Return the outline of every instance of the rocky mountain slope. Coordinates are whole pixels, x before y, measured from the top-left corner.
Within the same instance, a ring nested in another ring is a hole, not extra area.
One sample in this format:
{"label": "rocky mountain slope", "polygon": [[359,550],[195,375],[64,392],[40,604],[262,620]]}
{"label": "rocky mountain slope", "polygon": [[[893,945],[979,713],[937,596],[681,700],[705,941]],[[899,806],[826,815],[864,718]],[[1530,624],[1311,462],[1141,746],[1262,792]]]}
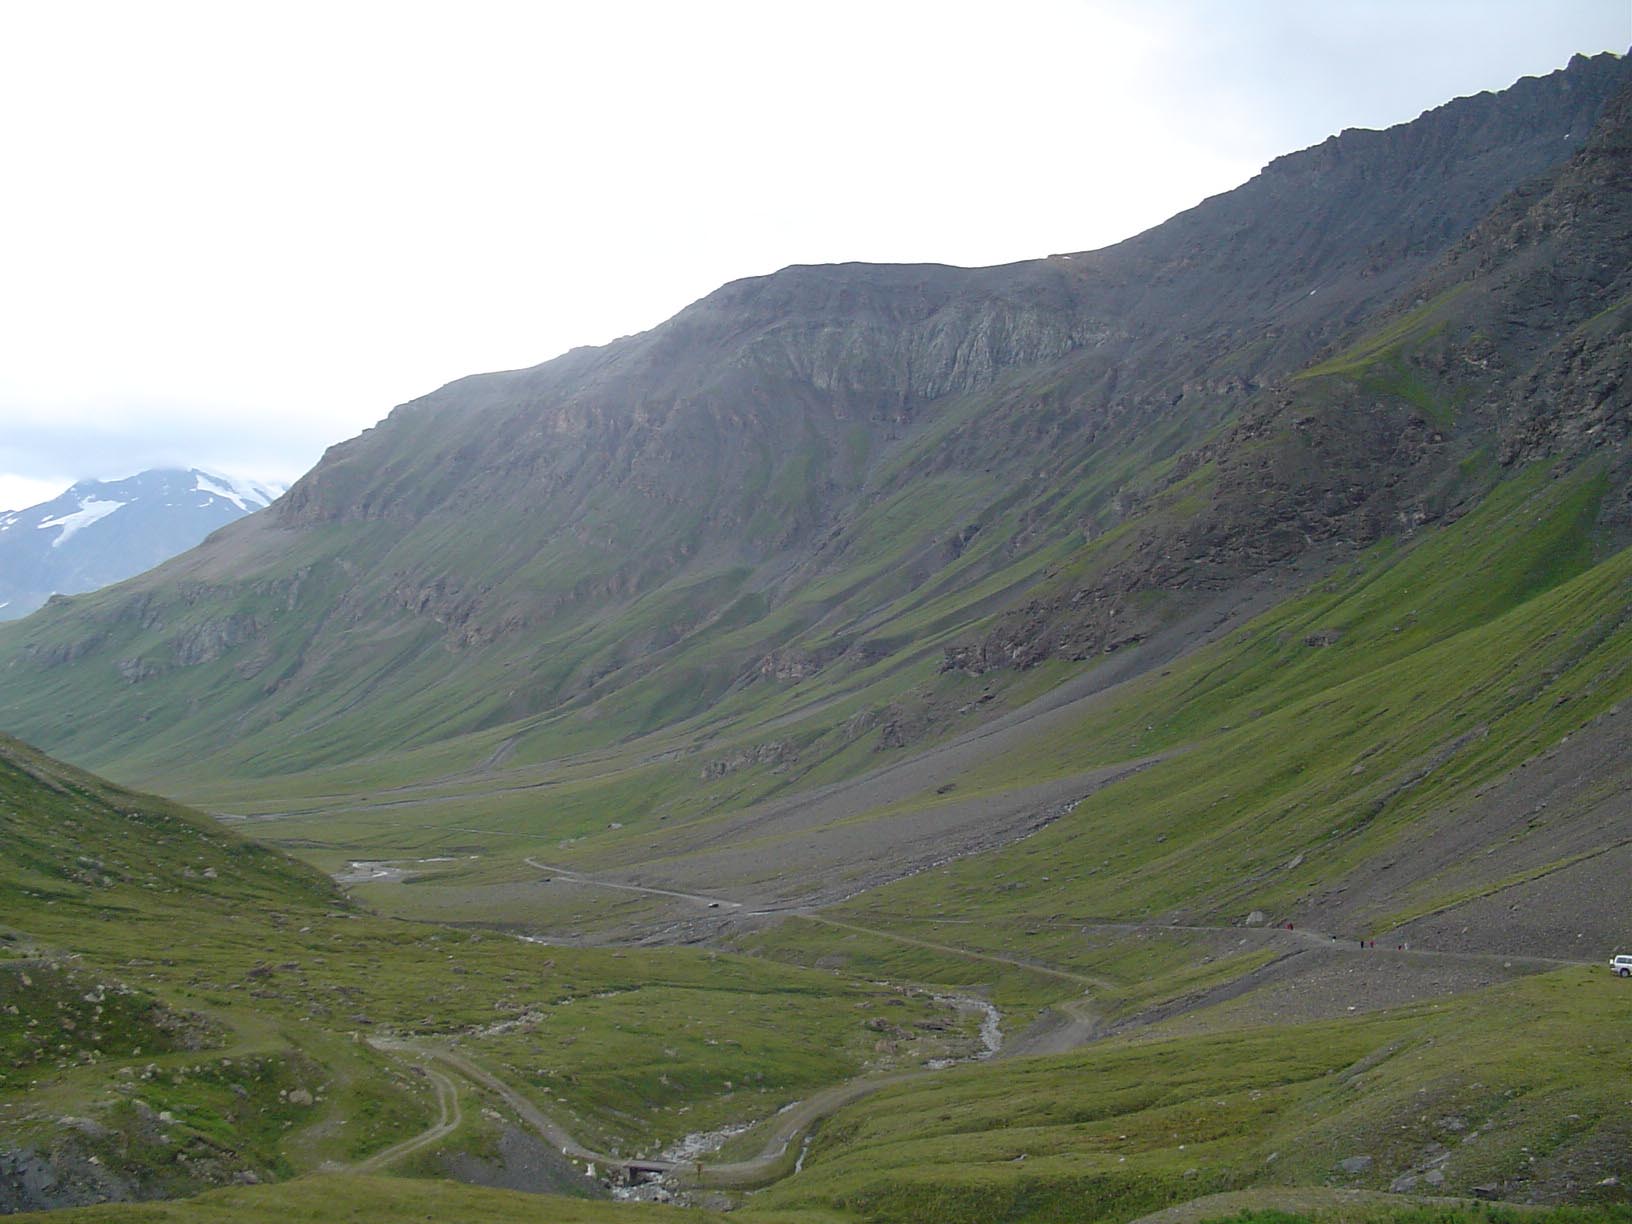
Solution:
{"label": "rocky mountain slope", "polygon": [[1129,607],[1130,592],[1173,594],[1198,585],[1224,590],[1251,572],[1290,564],[1330,543],[1357,548],[1459,517],[1479,502],[1494,482],[1539,460],[1571,466],[1591,460],[1604,465],[1608,485],[1598,516],[1606,547],[1632,539],[1632,465],[1625,446],[1632,419],[1625,382],[1632,289],[1632,199],[1622,187],[1631,168],[1632,101],[1624,92],[1613,100],[1589,145],[1556,171],[1523,184],[1401,294],[1311,364],[1268,388],[1220,433],[1188,451],[1140,491],[1153,509],[1133,519],[1134,535],[1117,558],[997,621],[977,647],[953,650],[952,662],[976,669],[1098,647],[1148,631],[1150,618]]}
{"label": "rocky mountain slope", "polygon": [[[562,712],[593,710],[607,742],[718,708],[727,696],[811,680],[876,693],[879,709],[942,660],[972,670],[1134,644],[1247,577],[1284,564],[1307,532],[1276,510],[1261,531],[1254,515],[1267,471],[1252,440],[1315,382],[1293,376],[1397,301],[1504,199],[1578,150],[1628,71],[1620,58],[1602,55],[1497,94],[1459,100],[1389,132],[1350,132],[1276,162],[1251,182],[1117,247],[989,269],[865,266],[797,268],[729,285],[650,332],[524,371],[468,378],[397,410],[384,424],[336,448],[274,508],[141,580],[64,606],[0,639],[7,725],[71,755],[134,777],[175,777],[178,757],[200,776],[284,773],[509,725],[521,734]],[[1341,488],[1317,491],[1325,538],[1362,545],[1419,514],[1396,473],[1445,429],[1408,397],[1357,437],[1341,412],[1320,417],[1343,457]],[[1210,498],[1209,525],[1189,549],[1212,558],[1205,582],[1166,574],[1173,532]],[[1258,474],[1220,480],[1231,464]]]}
{"label": "rocky mountain slope", "polygon": [[18,619],[44,604],[51,595],[85,592],[129,578],[199,544],[211,531],[270,504],[284,491],[284,486],[232,479],[197,470],[155,469],[115,481],[81,481],[52,500],[22,510],[0,513],[0,620]]}

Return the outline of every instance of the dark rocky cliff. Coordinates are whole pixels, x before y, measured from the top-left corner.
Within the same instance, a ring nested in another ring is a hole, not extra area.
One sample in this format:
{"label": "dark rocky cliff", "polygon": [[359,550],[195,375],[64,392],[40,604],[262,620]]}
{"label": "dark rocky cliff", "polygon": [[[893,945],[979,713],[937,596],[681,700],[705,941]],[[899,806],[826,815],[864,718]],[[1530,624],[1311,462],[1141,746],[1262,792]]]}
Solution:
{"label": "dark rocky cliff", "polygon": [[1146,636],[1170,610],[1149,595],[1200,598],[1335,543],[1351,550],[1463,513],[1515,465],[1539,459],[1600,462],[1608,483],[1599,518],[1610,538],[1628,539],[1632,525],[1632,394],[1625,377],[1632,344],[1632,88],[1622,86],[1569,160],[1513,189],[1469,234],[1317,362],[1290,379],[1269,383],[1228,429],[1192,450],[1140,492],[1147,511],[1119,552],[1080,583],[1058,584],[997,621],[979,638],[947,648],[945,666],[978,673],[993,667],[1030,666],[1052,656],[1083,658]]}

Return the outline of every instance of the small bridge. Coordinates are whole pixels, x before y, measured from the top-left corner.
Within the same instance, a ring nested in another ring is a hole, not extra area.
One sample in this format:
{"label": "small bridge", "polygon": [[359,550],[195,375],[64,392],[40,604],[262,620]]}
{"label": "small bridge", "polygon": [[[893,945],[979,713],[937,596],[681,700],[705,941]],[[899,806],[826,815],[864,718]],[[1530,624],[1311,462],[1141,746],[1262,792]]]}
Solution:
{"label": "small bridge", "polygon": [[636,1185],[659,1179],[664,1175],[678,1168],[683,1167],[681,1163],[657,1159],[636,1159],[618,1161],[610,1170],[623,1185]]}

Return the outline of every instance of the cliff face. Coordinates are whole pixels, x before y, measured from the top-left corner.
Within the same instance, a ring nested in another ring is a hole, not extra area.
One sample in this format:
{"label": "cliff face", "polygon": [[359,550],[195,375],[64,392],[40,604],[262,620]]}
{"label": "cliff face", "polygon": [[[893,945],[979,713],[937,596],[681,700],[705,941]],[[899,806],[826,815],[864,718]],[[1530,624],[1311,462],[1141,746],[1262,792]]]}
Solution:
{"label": "cliff face", "polygon": [[[1352,131],[1273,163],[1249,183],[1115,247],[975,270],[932,265],[797,267],[727,285],[651,331],[526,370],[469,377],[398,409],[379,427],[338,446],[267,515],[110,594],[52,610],[0,640],[8,691],[0,712],[14,728],[96,764],[158,749],[95,724],[167,718],[169,746],[216,752],[235,737],[287,759],[338,759],[394,736],[435,738],[638,685],[667,693],[652,710],[695,711],[726,690],[933,649],[968,671],[1098,653],[1147,634],[1174,610],[1140,596],[1215,593],[1329,540],[1358,545],[1452,512],[1483,485],[1447,476],[1496,430],[1505,460],[1595,446],[1625,427],[1612,373],[1624,357],[1624,327],[1601,313],[1622,290],[1619,184],[1623,100],[1590,146],[1588,133],[1630,74],[1623,60],[1603,55],[1500,93],[1459,100],[1389,132]],[[100,704],[88,723],[47,712],[69,692]],[[1536,404],[1575,396],[1583,406],[1562,416]],[[371,734],[331,735],[335,720]]]}
{"label": "cliff face", "polygon": [[947,647],[945,667],[978,673],[994,667],[1029,667],[1049,657],[1083,658],[1140,640],[1161,624],[1172,608],[1335,545],[1350,551],[1462,515],[1504,476],[1527,462],[1590,463],[1602,471],[1606,491],[1597,514],[1607,541],[1632,539],[1632,393],[1625,380],[1632,339],[1632,90],[1621,89],[1571,159],[1516,189],[1415,281],[1308,367],[1267,387],[1233,422],[1139,491],[1144,508],[1120,548],[1078,583],[1055,583],[993,623],[979,638]]}

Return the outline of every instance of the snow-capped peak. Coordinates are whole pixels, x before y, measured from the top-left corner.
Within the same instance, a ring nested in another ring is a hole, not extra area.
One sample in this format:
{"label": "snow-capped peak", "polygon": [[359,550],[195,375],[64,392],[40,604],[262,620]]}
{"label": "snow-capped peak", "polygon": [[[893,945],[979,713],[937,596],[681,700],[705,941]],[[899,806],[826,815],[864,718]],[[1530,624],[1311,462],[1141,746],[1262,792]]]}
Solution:
{"label": "snow-capped peak", "polygon": [[194,468],[175,467],[148,470],[115,479],[79,481],[50,500],[22,510],[0,512],[0,621],[15,619],[41,606],[54,591],[71,595],[128,578],[202,542],[209,534],[271,503],[286,490],[284,485]]}

